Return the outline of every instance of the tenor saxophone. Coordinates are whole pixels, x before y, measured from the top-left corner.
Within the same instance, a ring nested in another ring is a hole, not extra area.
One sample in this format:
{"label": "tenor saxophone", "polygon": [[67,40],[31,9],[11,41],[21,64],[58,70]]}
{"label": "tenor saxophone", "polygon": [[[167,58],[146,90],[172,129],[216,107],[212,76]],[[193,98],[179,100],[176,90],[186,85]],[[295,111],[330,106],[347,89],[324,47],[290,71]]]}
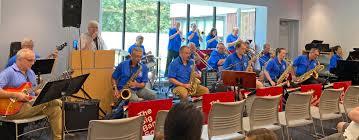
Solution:
{"label": "tenor saxophone", "polygon": [[281,85],[285,79],[288,73],[289,74],[293,69],[293,67],[291,63],[291,60],[287,59],[289,60],[286,60],[286,61],[288,65],[288,66],[283,73],[282,73],[278,79],[276,84],[279,85]]}
{"label": "tenor saxophone", "polygon": [[196,66],[194,61],[192,68],[192,70],[190,75],[190,79],[189,83],[191,86],[188,90],[188,94],[190,95],[194,95],[196,92],[197,88],[200,83],[200,80],[196,78],[195,70]]}

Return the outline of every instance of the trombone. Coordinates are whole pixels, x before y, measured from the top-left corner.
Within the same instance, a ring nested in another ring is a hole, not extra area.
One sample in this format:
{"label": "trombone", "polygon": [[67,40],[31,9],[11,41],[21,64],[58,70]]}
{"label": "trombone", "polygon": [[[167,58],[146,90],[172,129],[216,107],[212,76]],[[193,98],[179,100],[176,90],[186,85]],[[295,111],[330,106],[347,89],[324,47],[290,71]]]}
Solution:
{"label": "trombone", "polygon": [[[195,58],[196,61],[196,58],[202,63],[207,67],[205,68],[213,69],[213,67],[212,67],[207,63],[207,59],[202,58],[198,53],[196,49],[194,52]],[[203,56],[206,57],[206,55]]]}

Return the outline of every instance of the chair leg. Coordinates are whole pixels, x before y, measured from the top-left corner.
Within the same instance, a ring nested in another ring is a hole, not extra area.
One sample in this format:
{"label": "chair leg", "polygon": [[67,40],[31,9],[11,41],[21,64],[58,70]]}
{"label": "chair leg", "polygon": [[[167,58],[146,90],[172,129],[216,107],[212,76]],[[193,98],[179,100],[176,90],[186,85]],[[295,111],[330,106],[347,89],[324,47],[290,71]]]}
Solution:
{"label": "chair leg", "polygon": [[313,120],[312,126],[313,124],[314,136],[316,140],[318,139],[317,131],[316,133],[316,128]]}
{"label": "chair leg", "polygon": [[325,134],[322,120],[320,120],[321,128],[323,136],[324,138]]}
{"label": "chair leg", "polygon": [[288,126],[285,126],[287,133],[287,140],[290,140],[290,135]]}
{"label": "chair leg", "polygon": [[282,126],[281,128],[282,138],[282,140],[285,140],[284,130]]}
{"label": "chair leg", "polygon": [[18,134],[18,125],[19,124],[15,123],[15,132],[16,140],[18,140],[19,139]]}

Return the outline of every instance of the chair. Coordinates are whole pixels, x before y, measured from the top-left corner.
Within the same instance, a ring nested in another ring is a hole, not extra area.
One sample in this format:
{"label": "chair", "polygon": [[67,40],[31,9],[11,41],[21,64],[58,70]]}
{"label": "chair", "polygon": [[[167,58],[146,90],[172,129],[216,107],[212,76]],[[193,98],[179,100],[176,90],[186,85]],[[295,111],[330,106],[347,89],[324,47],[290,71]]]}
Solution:
{"label": "chair", "polygon": [[[278,112],[278,108],[279,102],[281,98],[281,94],[276,96],[271,96],[255,97],[254,101],[253,101],[249,117],[247,117],[243,118],[243,122],[244,130],[247,132],[251,130],[257,129],[260,128],[266,128],[274,131],[277,130],[283,130],[279,124]],[[283,131],[281,131],[282,137],[284,140],[284,136]]]}
{"label": "chair", "polygon": [[164,125],[167,115],[169,111],[167,110],[161,110],[157,112],[156,120],[155,129],[155,134],[158,133],[164,134]]}
{"label": "chair", "polygon": [[348,113],[354,108],[359,106],[359,87],[357,86],[350,86],[344,96],[343,103],[344,104],[339,104],[341,113],[345,114],[345,115],[347,119],[348,122],[350,120],[347,117]]}
{"label": "chair", "polygon": [[322,95],[321,95],[319,103],[319,107],[311,107],[311,111],[313,118],[320,121],[321,128],[323,136],[324,134],[325,136],[323,125],[323,120],[329,120],[336,119],[342,117],[342,120],[344,120],[342,115],[340,114],[339,105],[339,98],[344,88],[339,88],[341,89],[326,89],[324,90]]}
{"label": "chair", "polygon": [[313,91],[309,91],[303,93],[299,92],[290,94],[287,101],[286,107],[286,111],[284,112],[280,112],[279,115],[280,124],[284,126],[286,129],[287,135],[287,139],[290,140],[290,137],[289,128],[292,128],[300,126],[305,126],[309,124],[313,125],[314,134],[316,135],[316,131],[310,111],[310,105],[312,97]]}
{"label": "chair", "polygon": [[16,54],[21,48],[21,42],[11,42],[10,46],[9,57],[10,58],[15,55],[16,55]]}
{"label": "chair", "polygon": [[128,118],[123,119],[107,120],[92,120],[89,122],[88,135],[87,139],[90,140],[120,140],[118,139],[125,140],[141,140],[142,138],[142,127],[144,119],[144,117],[142,116],[137,116]]}
{"label": "chair", "polygon": [[208,136],[209,140],[214,139],[243,139],[245,136],[241,134],[237,133],[243,131],[242,122],[243,111],[244,111],[245,100],[237,102],[216,102],[213,104],[211,109],[209,113],[208,124]]}
{"label": "chair", "polygon": [[6,119],[6,117],[0,117],[0,122],[14,123],[15,125],[15,139],[17,140],[21,137],[31,133],[39,131],[50,127],[48,125],[32,130],[31,130],[27,132],[25,132],[21,134],[19,134],[19,124],[29,123],[37,121],[44,119],[47,119],[47,116],[45,115],[37,115],[39,116],[35,116],[30,118],[19,119],[15,119],[9,120],[11,119]]}

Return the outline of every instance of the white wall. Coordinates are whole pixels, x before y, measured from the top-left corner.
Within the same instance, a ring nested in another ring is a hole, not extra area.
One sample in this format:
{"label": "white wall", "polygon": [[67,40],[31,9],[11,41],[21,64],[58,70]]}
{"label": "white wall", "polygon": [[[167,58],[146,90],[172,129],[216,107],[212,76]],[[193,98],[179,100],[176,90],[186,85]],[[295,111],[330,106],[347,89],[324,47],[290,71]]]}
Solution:
{"label": "white wall", "polygon": [[[9,46],[11,41],[21,41],[25,36],[34,39],[35,51],[42,56],[45,57],[52,51],[53,51],[55,46],[67,41],[69,44],[74,38],[78,38],[78,31],[74,28],[62,28],[62,0],[3,0],[0,8],[1,12],[0,35],[0,71],[6,65],[9,53]],[[82,17],[82,25],[81,30],[85,31],[88,21],[92,19],[99,20],[100,0],[83,0]],[[68,50],[65,50],[60,53],[59,62],[57,66],[57,72],[63,71],[66,67]]]}
{"label": "white wall", "polygon": [[302,37],[303,37],[302,46],[307,43],[314,39],[324,40],[324,42],[329,43],[331,46],[339,44],[343,47],[347,55],[349,51],[352,51],[352,48],[359,48],[359,27],[358,29],[359,21],[358,9],[359,1],[357,0],[347,0],[343,1],[333,0],[303,0],[303,19],[302,26],[303,24]]}
{"label": "white wall", "polygon": [[[301,20],[302,14],[302,0],[211,0],[214,1],[228,2],[235,3],[246,4],[253,5],[266,6],[268,11],[267,22],[267,42],[271,44],[272,47],[277,48],[278,48],[279,44],[279,23],[280,19],[286,19]],[[299,24],[299,29],[300,31],[301,27]],[[301,40],[301,38],[298,39]]]}

